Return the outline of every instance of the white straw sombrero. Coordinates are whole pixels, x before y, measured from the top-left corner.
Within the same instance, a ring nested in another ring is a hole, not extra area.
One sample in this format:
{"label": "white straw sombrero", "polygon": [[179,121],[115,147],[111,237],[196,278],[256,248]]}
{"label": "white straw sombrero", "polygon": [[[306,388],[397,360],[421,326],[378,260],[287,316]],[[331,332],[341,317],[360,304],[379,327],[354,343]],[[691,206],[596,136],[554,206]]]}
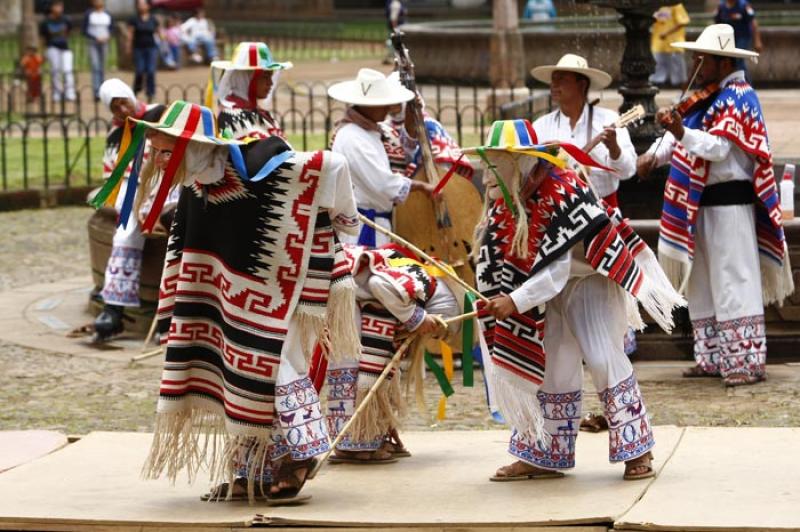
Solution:
{"label": "white straw sombrero", "polygon": [[566,54],[561,57],[556,65],[544,65],[533,68],[531,72],[532,76],[539,81],[547,84],[551,84],[552,76],[555,71],[565,71],[585,75],[590,81],[590,88],[594,90],[600,90],[609,86],[613,78],[607,73],[601,70],[589,67],[586,59],[580,56],[573,54]]}
{"label": "white straw sombrero", "polygon": [[351,105],[374,106],[392,105],[409,101],[414,98],[414,93],[401,85],[398,81],[391,79],[380,72],[369,68],[361,68],[358,73],[356,79],[340,82],[333,85],[328,89],[328,95],[334,99]]}
{"label": "white straw sombrero", "polygon": [[687,41],[681,41],[672,43],[672,47],[707,53],[713,55],[738,58],[749,58],[754,59],[760,56],[758,53],[753,51],[737,48],[735,44],[734,31],[730,25],[726,24],[715,24],[706,27],[699,36],[696,41],[691,42]]}

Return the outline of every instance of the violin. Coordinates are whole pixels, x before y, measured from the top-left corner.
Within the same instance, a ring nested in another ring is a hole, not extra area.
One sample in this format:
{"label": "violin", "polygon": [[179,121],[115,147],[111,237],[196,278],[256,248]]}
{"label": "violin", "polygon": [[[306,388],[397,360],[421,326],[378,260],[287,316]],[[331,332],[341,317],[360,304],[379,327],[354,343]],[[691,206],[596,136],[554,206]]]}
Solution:
{"label": "violin", "polygon": [[709,98],[713,96],[719,91],[720,87],[718,83],[713,83],[687,96],[672,108],[683,117],[684,117],[694,109],[699,104],[706,101]]}

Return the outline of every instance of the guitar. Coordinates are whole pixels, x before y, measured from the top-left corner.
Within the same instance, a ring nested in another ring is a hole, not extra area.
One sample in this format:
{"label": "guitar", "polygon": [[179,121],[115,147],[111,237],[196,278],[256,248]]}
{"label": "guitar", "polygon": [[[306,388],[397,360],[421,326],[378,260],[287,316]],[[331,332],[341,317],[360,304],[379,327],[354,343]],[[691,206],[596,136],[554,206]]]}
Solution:
{"label": "guitar", "polygon": [[[612,127],[616,129],[620,128],[624,128],[634,124],[640,123],[644,119],[645,115],[644,107],[640,104],[638,104],[622,114],[612,125],[607,127]],[[602,133],[595,137],[587,144],[582,148],[587,154],[592,150],[601,142]]]}

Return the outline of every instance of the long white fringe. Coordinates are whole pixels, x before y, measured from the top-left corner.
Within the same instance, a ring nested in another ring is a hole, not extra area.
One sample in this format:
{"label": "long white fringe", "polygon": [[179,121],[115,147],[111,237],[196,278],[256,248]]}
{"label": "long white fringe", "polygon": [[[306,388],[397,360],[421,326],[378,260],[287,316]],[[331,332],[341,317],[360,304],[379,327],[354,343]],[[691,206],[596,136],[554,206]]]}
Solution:
{"label": "long white fringe", "polygon": [[764,258],[760,258],[760,265],[762,286],[763,302],[764,305],[776,304],[779,306],[783,306],[783,301],[793,293],[795,288],[788,250],[784,243],[784,259],[782,265],[778,266],[772,261]]}
{"label": "long white fringe", "polygon": [[502,368],[496,366],[491,374],[493,394],[498,410],[509,424],[521,434],[529,435],[539,441],[549,444],[551,436],[544,429],[544,418],[540,403],[537,396],[538,386],[513,374]]}

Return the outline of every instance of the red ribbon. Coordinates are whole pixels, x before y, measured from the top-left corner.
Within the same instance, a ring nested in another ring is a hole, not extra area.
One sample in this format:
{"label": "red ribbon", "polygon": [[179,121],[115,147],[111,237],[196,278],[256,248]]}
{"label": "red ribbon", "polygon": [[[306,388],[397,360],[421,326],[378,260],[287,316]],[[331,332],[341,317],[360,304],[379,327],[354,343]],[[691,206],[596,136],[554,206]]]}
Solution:
{"label": "red ribbon", "polygon": [[440,194],[444,187],[455,172],[461,160],[464,156],[463,152],[456,161],[452,164],[450,168],[447,172],[442,178],[436,186],[433,192],[433,196]]}

